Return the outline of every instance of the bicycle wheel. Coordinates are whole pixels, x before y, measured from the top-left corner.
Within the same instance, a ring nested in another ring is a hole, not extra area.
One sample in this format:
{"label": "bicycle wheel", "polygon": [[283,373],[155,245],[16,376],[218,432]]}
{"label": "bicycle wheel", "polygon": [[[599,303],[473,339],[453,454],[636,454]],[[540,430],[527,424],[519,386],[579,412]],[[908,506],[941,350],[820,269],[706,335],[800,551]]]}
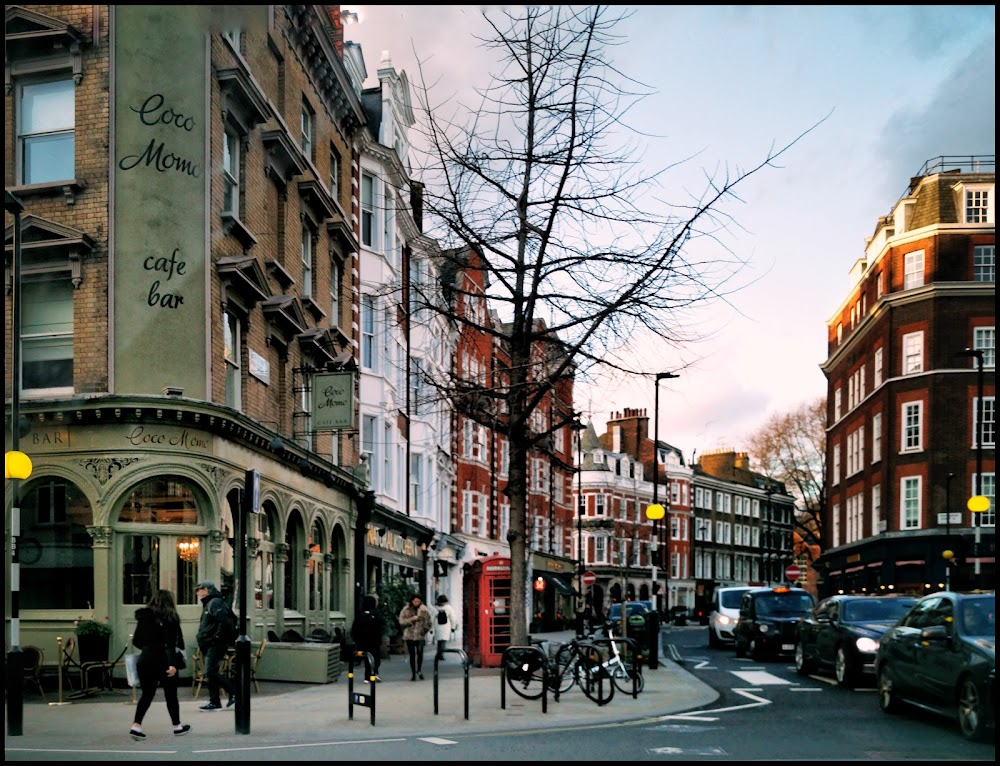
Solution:
{"label": "bicycle wheel", "polygon": [[505,673],[507,684],[515,693],[523,698],[531,700],[538,699],[542,696],[544,690],[542,665],[543,659],[535,652],[526,650],[522,651],[514,650],[507,654],[505,662]]}
{"label": "bicycle wheel", "polygon": [[577,654],[576,681],[589,699],[602,706],[610,702],[615,692],[615,686],[611,673],[602,665],[600,653],[595,650],[582,650]]}
{"label": "bicycle wheel", "polygon": [[571,645],[563,645],[557,651],[550,669],[550,689],[558,689],[560,695],[568,692],[576,682],[576,668],[577,664],[575,647]]}
{"label": "bicycle wheel", "polygon": [[636,674],[632,666],[617,663],[611,667],[612,681],[619,691],[631,695],[633,692],[633,674],[637,679],[637,692],[641,693],[644,689],[645,679],[641,673]]}

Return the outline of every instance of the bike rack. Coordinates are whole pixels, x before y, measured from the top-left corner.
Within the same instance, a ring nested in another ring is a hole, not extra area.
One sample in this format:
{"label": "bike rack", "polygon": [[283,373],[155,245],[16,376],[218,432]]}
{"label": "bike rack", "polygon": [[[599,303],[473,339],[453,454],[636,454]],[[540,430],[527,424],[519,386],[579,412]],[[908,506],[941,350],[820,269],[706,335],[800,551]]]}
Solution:
{"label": "bike rack", "polygon": [[[590,673],[586,674],[587,691],[592,690],[595,683],[597,684],[597,700],[593,700],[600,706],[605,704],[609,701],[604,698],[604,679],[603,674],[598,674],[596,681],[592,678]],[[577,642],[580,651],[597,654],[597,666],[601,668],[604,664],[600,662],[600,648],[595,640],[585,642],[581,641]],[[609,674],[607,681],[609,685],[614,683]],[[556,698],[558,701],[558,689],[556,689]]]}
{"label": "bike rack", "polygon": [[513,651],[534,653],[539,656],[542,673],[542,712],[547,714],[548,678],[548,658],[543,650],[537,646],[515,646],[506,647],[501,658],[501,672],[500,676],[501,694],[501,709],[506,709],[507,655]]}
{"label": "bike rack", "polygon": [[634,659],[635,674],[632,679],[632,695],[635,700],[638,696],[638,678],[642,673],[642,661],[643,657],[636,641],[631,638],[614,636],[616,637],[603,637],[594,641],[595,644],[602,644],[607,643],[608,645],[622,643],[630,648]]}
{"label": "bike rack", "polygon": [[[374,668],[374,658],[371,653],[358,650],[350,657],[348,668],[348,704],[349,720],[353,720],[353,711],[354,705],[370,708],[370,723],[374,727],[376,715],[376,686]],[[368,694],[354,693],[354,665],[355,659],[364,657],[366,669],[370,669],[369,683],[370,689]]]}
{"label": "bike rack", "polygon": [[[469,720],[469,664],[468,657],[465,651],[461,649],[445,649],[444,653],[456,653],[461,657],[463,665],[464,677],[464,716],[465,720]],[[435,655],[434,663],[433,684],[434,714],[438,715],[439,707],[438,683],[439,677],[438,672],[439,656]]]}

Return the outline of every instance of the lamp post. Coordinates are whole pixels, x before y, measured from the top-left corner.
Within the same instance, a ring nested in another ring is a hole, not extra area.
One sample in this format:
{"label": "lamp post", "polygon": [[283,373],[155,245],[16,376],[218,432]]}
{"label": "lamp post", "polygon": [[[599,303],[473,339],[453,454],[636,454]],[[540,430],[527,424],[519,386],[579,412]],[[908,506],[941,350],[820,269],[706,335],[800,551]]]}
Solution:
{"label": "lamp post", "polygon": [[980,587],[981,562],[980,563],[981,514],[989,509],[989,499],[982,494],[982,443],[984,408],[983,394],[984,384],[984,350],[967,348],[954,355],[958,357],[974,358],[976,362],[977,376],[977,396],[975,437],[976,467],[973,496],[968,501],[967,508],[973,514],[974,538],[974,587]]}
{"label": "lamp post", "polygon": [[[659,381],[666,379],[676,379],[679,375],[668,372],[662,372],[655,374],[653,461],[653,506],[658,506],[658,491],[659,481],[658,458],[659,408]],[[665,615],[669,614],[670,601],[669,596],[669,520],[665,507],[662,513],[654,522],[655,525],[661,525],[664,532],[661,559],[664,577],[663,600],[663,611]],[[666,503],[669,507],[669,495]],[[659,519],[663,519],[662,523]]]}
{"label": "lamp post", "polygon": [[945,590],[950,590],[950,574],[954,553],[951,549],[950,530],[951,509],[950,500],[950,485],[955,476],[954,472],[948,472],[946,479],[946,493],[945,497],[946,501],[945,517],[946,523],[946,534],[945,549],[942,553],[942,557],[945,561]]}
{"label": "lamp post", "polygon": [[20,737],[23,733],[23,654],[20,646],[19,595],[19,545],[20,529],[19,482],[28,478],[31,472],[31,460],[23,453],[19,452],[20,423],[19,397],[21,381],[20,368],[21,296],[22,214],[25,206],[17,196],[5,189],[5,211],[13,215],[12,290],[10,301],[12,318],[11,345],[11,451],[5,454],[5,478],[10,480],[11,513],[10,524],[11,554],[10,579],[11,606],[10,635],[10,650],[7,656],[7,734]]}
{"label": "lamp post", "polygon": [[582,413],[576,413],[572,428],[576,435],[577,445],[577,459],[576,463],[577,481],[577,549],[578,558],[577,575],[576,624],[577,639],[585,637],[584,626],[585,600],[583,588],[584,558],[582,543],[582,525],[584,502],[582,491],[582,433],[584,429],[582,422]]}

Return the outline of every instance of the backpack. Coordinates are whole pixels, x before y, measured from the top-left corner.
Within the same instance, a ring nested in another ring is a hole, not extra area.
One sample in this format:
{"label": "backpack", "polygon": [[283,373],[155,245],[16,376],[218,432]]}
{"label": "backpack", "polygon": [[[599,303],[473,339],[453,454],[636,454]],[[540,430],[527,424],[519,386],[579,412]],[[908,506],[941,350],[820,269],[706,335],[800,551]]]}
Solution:
{"label": "backpack", "polygon": [[439,609],[437,615],[437,623],[440,625],[447,625],[449,620],[448,621],[448,616],[444,610],[445,609]]}
{"label": "backpack", "polygon": [[237,637],[237,632],[236,615],[228,605],[221,599],[217,599],[219,602],[214,611],[214,615],[217,619],[219,624],[218,641],[221,644],[228,645],[233,643]]}

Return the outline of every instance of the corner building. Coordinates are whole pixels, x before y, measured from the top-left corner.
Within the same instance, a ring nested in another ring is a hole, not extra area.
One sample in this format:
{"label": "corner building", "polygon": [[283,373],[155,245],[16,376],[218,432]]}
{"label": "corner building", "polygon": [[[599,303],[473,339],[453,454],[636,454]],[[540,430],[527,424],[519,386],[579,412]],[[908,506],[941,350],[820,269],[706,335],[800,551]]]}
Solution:
{"label": "corner building", "polygon": [[[248,622],[250,637],[344,627],[353,613],[356,518],[364,487],[356,478],[358,236],[357,232],[358,138],[367,118],[342,62],[339,6],[6,6],[5,188],[24,203],[21,246],[15,252],[12,215],[5,215],[7,295],[15,263],[21,274],[21,338],[13,338],[12,301],[5,302],[5,397],[20,396],[20,447],[33,461],[33,473],[20,487],[20,610],[22,643],[53,647],[79,617],[109,618],[115,648],[134,631],[134,611],[159,587],[175,592],[190,646],[201,610],[193,584],[208,579],[231,592],[234,581],[233,525],[248,468],[261,472],[260,511],[250,520]],[[20,342],[20,363],[14,371],[10,350]],[[7,492],[7,540],[11,540],[11,506]],[[8,408],[7,449],[12,440]]]}
{"label": "corner building", "polygon": [[[924,593],[944,589],[993,588],[995,567],[995,155],[979,157],[938,157],[925,163],[888,215],[880,218],[862,256],[851,270],[853,287],[828,322],[828,357],[822,367],[828,381],[827,478],[828,499],[822,556],[815,562],[821,596],[837,593]],[[965,505],[976,491],[990,500],[987,512],[971,514]],[[981,385],[974,355],[981,355],[984,364]],[[977,442],[979,412],[982,416],[982,444]]]}

